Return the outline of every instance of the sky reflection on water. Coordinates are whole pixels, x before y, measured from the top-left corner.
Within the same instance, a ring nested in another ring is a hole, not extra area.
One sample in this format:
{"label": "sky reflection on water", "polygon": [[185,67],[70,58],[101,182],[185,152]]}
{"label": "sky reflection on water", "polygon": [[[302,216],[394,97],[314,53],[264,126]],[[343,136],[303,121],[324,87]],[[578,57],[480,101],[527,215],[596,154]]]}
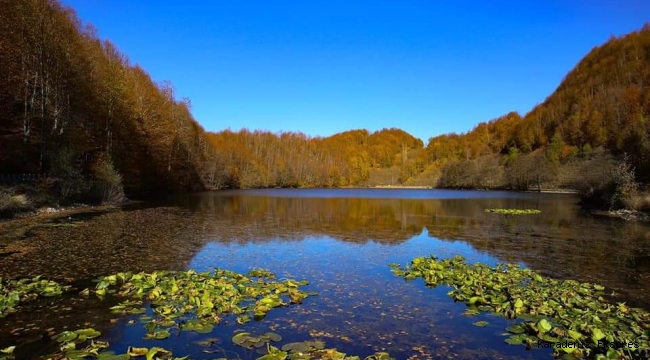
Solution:
{"label": "sky reflection on water", "polygon": [[[32,322],[43,328],[89,323],[101,330],[116,352],[124,352],[128,346],[162,346],[196,358],[219,358],[225,353],[206,354],[193,342],[207,338],[221,339],[210,350],[223,350],[228,357],[255,358],[254,354],[233,345],[230,339],[236,329],[260,333],[272,330],[284,336],[281,343],[317,339],[350,354],[365,356],[382,349],[401,359],[416,355],[420,358],[551,358],[548,350],[527,351],[524,347],[506,345],[501,335],[508,323],[502,318],[487,314],[470,317],[463,315],[466,306],[447,297],[448,287],[427,288],[421,280],[406,282],[390,273],[389,263],[408,264],[414,257],[435,255],[440,258],[462,255],[470,262],[490,263],[516,262],[549,276],[601,283],[624,294],[631,303],[645,304],[650,298],[650,235],[647,225],[593,217],[580,211],[573,196],[526,193],[423,190],[286,190],[280,189],[189,194],[154,204],[42,223],[23,221],[0,224],[0,245],[15,253],[4,258],[0,277],[22,277],[48,273],[51,278],[81,281],[120,271],[149,271],[163,269],[209,271],[216,267],[242,272],[265,267],[281,278],[309,279],[307,290],[319,293],[302,304],[273,310],[264,320],[238,325],[229,317],[210,334],[181,333],[163,341],[144,340],[145,329],[136,317],[121,318],[113,325],[107,323],[113,317],[99,301],[71,311],[64,316],[56,316],[43,307],[0,320],[0,345],[4,345],[8,330]],[[533,208],[542,210],[541,215],[513,216],[486,213],[485,208]],[[478,319],[490,322],[485,328],[471,325]]]}

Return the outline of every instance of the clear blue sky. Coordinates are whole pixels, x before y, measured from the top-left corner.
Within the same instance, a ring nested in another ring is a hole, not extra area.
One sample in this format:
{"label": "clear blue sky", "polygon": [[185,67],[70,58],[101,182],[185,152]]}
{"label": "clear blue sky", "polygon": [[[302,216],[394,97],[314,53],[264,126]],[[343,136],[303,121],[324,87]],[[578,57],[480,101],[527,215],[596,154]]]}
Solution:
{"label": "clear blue sky", "polygon": [[650,1],[644,0],[432,1],[327,0],[318,1],[84,0],[62,0],[76,10],[82,21],[95,24],[102,38],[109,38],[134,62],[146,69],[156,81],[169,80],[176,86],[178,97],[191,97],[194,117],[209,131],[246,128],[276,131],[300,131],[313,136],[322,136],[357,128],[366,128],[372,131],[387,127],[398,127],[426,141],[429,137],[449,132],[465,132],[480,122],[492,119],[513,110],[524,114],[554,91],[566,73],[595,46],[602,44],[612,35],[621,35],[641,28],[650,18]]}

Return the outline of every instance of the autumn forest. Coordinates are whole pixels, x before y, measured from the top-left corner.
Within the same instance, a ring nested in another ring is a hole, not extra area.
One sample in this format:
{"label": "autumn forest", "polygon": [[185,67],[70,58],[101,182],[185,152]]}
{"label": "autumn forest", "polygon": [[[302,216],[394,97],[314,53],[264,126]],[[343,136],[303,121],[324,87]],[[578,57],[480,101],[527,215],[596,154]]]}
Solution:
{"label": "autumn forest", "polygon": [[80,21],[73,10],[51,0],[0,1],[0,80],[0,172],[6,174],[48,174],[38,185],[72,199],[91,196],[106,201],[119,196],[120,190],[133,197],[164,191],[184,191],[208,189],[286,187],[328,187],[401,185],[461,188],[498,188],[528,190],[565,188],[589,191],[607,186],[617,165],[625,158],[640,183],[650,183],[650,25],[620,38],[614,37],[585,56],[546,100],[524,115],[513,112],[479,124],[468,133],[439,135],[430,138],[427,144],[396,127],[379,131],[351,130],[328,137],[309,137],[301,133],[273,133],[253,130],[206,132],[192,115],[191,99],[178,99],[172,83],[156,83],[141,66],[133,65],[114,43],[100,39],[95,28]]}

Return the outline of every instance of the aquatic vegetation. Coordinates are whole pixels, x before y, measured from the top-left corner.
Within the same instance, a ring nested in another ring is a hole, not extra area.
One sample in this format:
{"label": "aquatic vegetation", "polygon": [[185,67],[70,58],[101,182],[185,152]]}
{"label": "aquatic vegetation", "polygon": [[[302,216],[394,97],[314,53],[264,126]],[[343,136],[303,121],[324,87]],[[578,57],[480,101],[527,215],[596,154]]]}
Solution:
{"label": "aquatic vegetation", "polygon": [[11,313],[15,313],[17,307],[20,303],[32,300],[40,296],[47,297],[60,295],[64,292],[69,290],[70,286],[62,285],[54,281],[42,279],[38,276],[31,279],[25,279],[4,281],[0,277],[0,319]]}
{"label": "aquatic vegetation", "polygon": [[[242,332],[235,335],[231,340],[237,345],[250,349],[261,348],[262,357],[256,359],[261,360],[310,359],[337,359],[360,360],[359,356],[348,356],[344,353],[340,352],[336,349],[326,349],[323,341],[309,341],[288,343],[279,348],[270,345],[270,342],[279,342],[282,338],[280,335],[268,332],[262,335],[254,335],[247,332]],[[364,359],[366,360],[391,360],[390,354],[383,352],[378,352],[373,355]]]}
{"label": "aquatic vegetation", "polygon": [[[301,350],[296,349],[300,343],[291,343],[284,346],[280,349],[269,345],[267,345],[267,353],[261,357],[257,358],[257,360],[283,360],[287,359],[294,360],[320,359],[327,360],[361,360],[360,356],[349,356],[345,353],[340,352],[335,348],[325,349],[320,346],[310,346]],[[364,360],[394,360],[387,352],[376,352],[375,354],[364,358]],[[309,341],[306,343],[315,343]]]}
{"label": "aquatic vegetation", "polygon": [[[641,309],[628,307],[625,303],[614,304],[606,300],[603,286],[571,280],[560,280],[544,277],[532,270],[522,268],[515,264],[500,264],[494,267],[479,263],[470,265],[460,256],[440,260],[433,256],[429,258],[420,257],[413,259],[410,266],[401,267],[397,264],[391,264],[391,272],[406,279],[423,278],[428,286],[446,285],[453,289],[447,294],[455,300],[465,302],[474,312],[489,312],[501,314],[508,320],[516,320],[506,330],[506,343],[553,349],[555,356],[617,359],[650,358],[650,313]],[[488,325],[477,322],[477,326]]]}
{"label": "aquatic vegetation", "polygon": [[253,335],[247,332],[242,332],[233,336],[232,340],[236,345],[250,349],[257,348],[264,346],[272,341],[275,342],[279,341],[283,338],[276,333],[268,332],[262,335]]}
{"label": "aquatic vegetation", "polygon": [[[311,294],[298,289],[309,282],[289,279],[277,282],[273,273],[259,269],[253,270],[246,275],[222,269],[215,269],[214,272],[206,272],[198,273],[192,270],[184,272],[163,271],[148,273],[119,273],[98,279],[93,293],[101,298],[111,293],[128,299],[111,308],[112,313],[124,315],[135,315],[147,313],[147,309],[143,307],[144,301],[148,301],[152,309],[151,316],[144,316],[140,319],[146,324],[147,338],[161,340],[170,336],[170,328],[201,333],[209,333],[222,321],[222,317],[228,315],[237,315],[236,322],[241,325],[253,319],[260,320],[272,309],[300,303]],[[85,290],[81,293],[88,295],[90,291]]]}
{"label": "aquatic vegetation", "polygon": [[[67,360],[88,359],[111,360],[125,360],[142,357],[148,360],[190,360],[189,356],[179,357],[174,357],[172,351],[159,347],[137,347],[129,346],[126,353],[120,354],[106,350],[111,346],[107,341],[96,340],[102,334],[94,329],[88,328],[71,331],[65,331],[53,337],[59,346],[57,352],[43,357],[48,360]],[[232,340],[236,345],[251,349],[257,348],[261,356],[257,357],[258,360],[284,360],[288,359],[295,360],[319,359],[330,360],[362,360],[357,356],[349,356],[333,348],[326,349],[323,341],[311,341],[288,343],[280,348],[270,345],[271,341],[276,342],[282,339],[280,335],[268,332],[262,335],[253,335],[246,332],[242,332],[235,335]],[[16,346],[11,346],[0,350],[0,360],[15,360],[14,351]],[[386,352],[377,352],[363,360],[394,360]],[[210,346],[218,342],[218,339],[207,339],[196,343],[199,346]],[[204,350],[203,353],[221,353],[225,356],[226,352],[220,349],[214,350]]]}
{"label": "aquatic vegetation", "polygon": [[[176,360],[186,359],[189,357],[172,357],[172,352],[160,347],[142,348],[129,346],[125,354],[116,354],[111,351],[107,351],[110,345],[105,341],[95,340],[102,334],[98,331],[90,328],[71,331],[65,331],[55,336],[54,339],[59,345],[59,351],[53,354],[43,357],[49,360],[72,359],[70,360],[83,359],[118,360],[143,357],[147,360],[165,359]],[[5,359],[12,359],[11,355]],[[0,360],[4,359],[0,356]]]}
{"label": "aquatic vegetation", "polygon": [[485,212],[492,213],[496,213],[508,215],[531,215],[540,214],[542,210],[532,209],[505,209],[497,208],[495,209],[485,209]]}

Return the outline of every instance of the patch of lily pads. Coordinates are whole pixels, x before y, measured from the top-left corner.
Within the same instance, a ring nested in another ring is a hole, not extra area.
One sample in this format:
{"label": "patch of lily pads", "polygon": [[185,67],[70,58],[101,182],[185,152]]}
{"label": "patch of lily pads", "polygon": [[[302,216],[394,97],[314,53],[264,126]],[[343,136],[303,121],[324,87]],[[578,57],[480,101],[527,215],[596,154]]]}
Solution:
{"label": "patch of lily pads", "polygon": [[[304,360],[314,359],[335,360],[361,360],[360,356],[350,356],[335,349],[326,349],[323,341],[308,341],[288,343],[279,348],[271,345],[271,342],[279,342],[282,338],[280,335],[270,332],[260,335],[256,335],[246,332],[242,332],[235,335],[231,340],[237,345],[249,349],[257,349],[263,356],[256,358],[259,360]],[[365,360],[393,360],[387,352],[378,352],[365,358]]]}
{"label": "patch of lily pads", "polygon": [[[147,331],[146,339],[162,340],[170,336],[172,331],[190,331],[203,334],[209,333],[228,315],[236,316],[235,321],[239,324],[243,324],[253,319],[260,320],[273,309],[300,303],[311,294],[300,289],[309,282],[289,279],[278,281],[273,273],[259,269],[253,270],[246,275],[222,269],[216,269],[212,272],[182,271],[178,272],[164,271],[149,273],[137,273],[123,272],[97,279],[97,284],[94,290],[83,290],[82,295],[88,296],[91,292],[100,297],[111,295],[127,298],[123,302],[110,308],[114,314],[127,315],[144,315],[140,318]],[[146,301],[151,311],[144,307]]]}
{"label": "patch of lily pads", "polygon": [[540,214],[542,210],[532,209],[511,209],[495,208],[493,209],[485,209],[485,212],[490,213],[495,213],[509,215],[533,215]]}
{"label": "patch of lily pads", "polygon": [[17,311],[18,304],[32,300],[40,296],[46,297],[57,296],[70,289],[70,286],[60,284],[54,281],[43,279],[39,276],[31,279],[9,280],[5,281],[0,277],[0,319]]}
{"label": "patch of lily pads", "polygon": [[[532,348],[544,347],[553,349],[554,356],[567,359],[582,358],[609,359],[650,359],[650,313],[641,309],[629,307],[624,303],[613,303],[606,299],[603,286],[571,280],[561,280],[545,277],[530,269],[522,268],[516,264],[500,264],[495,267],[479,263],[470,265],[460,256],[441,260],[431,256],[414,258],[410,265],[402,267],[398,264],[391,264],[391,270],[395,275],[408,279],[423,278],[428,286],[446,285],[453,289],[447,294],[455,300],[465,302],[469,307],[466,315],[473,315],[485,312],[500,314],[513,323],[507,329],[505,343],[525,346]],[[488,323],[476,322],[476,326],[484,326]]]}
{"label": "patch of lily pads", "polygon": [[[153,347],[149,348],[128,346],[126,353],[118,354],[107,350],[110,343],[96,339],[102,334],[98,331],[90,328],[71,331],[65,331],[53,337],[53,339],[58,345],[58,350],[53,354],[42,357],[47,360],[78,360],[87,359],[110,360],[126,360],[134,358],[143,358],[147,360],[184,360],[189,357],[173,357],[172,352],[160,347]],[[0,360],[11,360],[15,359],[14,351],[16,347],[12,346],[0,351]]]}
{"label": "patch of lily pads", "polygon": [[[107,350],[110,343],[96,339],[102,334],[94,329],[88,328],[71,331],[65,331],[53,337],[58,345],[58,350],[53,354],[42,357],[47,360],[81,360],[86,359],[109,360],[126,360],[136,358],[143,358],[147,360],[189,360],[190,356],[175,357],[171,351],[161,347],[138,347],[128,346],[126,353],[118,354]],[[361,360],[360,356],[350,356],[333,348],[326,349],[323,341],[310,341],[287,343],[280,348],[273,346],[270,342],[277,342],[282,339],[281,335],[269,332],[258,336],[247,332],[242,332],[235,335],[231,340],[237,345],[249,349],[257,349],[259,354],[256,360],[307,360],[312,359],[335,360]],[[12,360],[16,358],[14,354],[15,346],[11,346],[0,350],[0,360]],[[395,360],[385,352],[377,352],[363,360]],[[219,342],[218,339],[207,339],[196,343],[199,346],[210,346]],[[207,353],[227,353],[221,350],[203,350]],[[218,360],[228,360],[224,357]]]}

